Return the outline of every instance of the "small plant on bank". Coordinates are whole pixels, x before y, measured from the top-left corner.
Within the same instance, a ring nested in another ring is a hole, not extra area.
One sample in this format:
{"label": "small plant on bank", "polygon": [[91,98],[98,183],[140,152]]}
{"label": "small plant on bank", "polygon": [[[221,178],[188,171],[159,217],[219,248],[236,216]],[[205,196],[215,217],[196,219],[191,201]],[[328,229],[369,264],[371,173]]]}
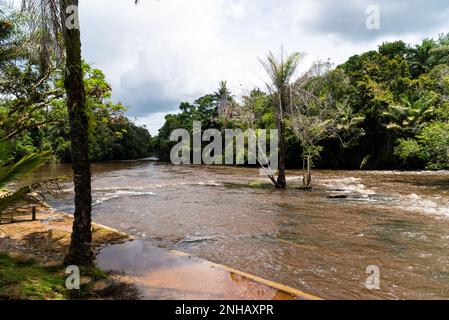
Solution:
{"label": "small plant on bank", "polygon": [[[44,164],[50,159],[50,154],[47,152],[30,154],[24,157],[17,162],[11,162],[12,154],[12,148],[7,142],[0,142],[0,189],[6,188],[10,183],[23,181],[24,177],[36,170]],[[19,186],[15,191],[6,191],[6,193],[0,195],[0,220],[2,214],[16,205],[28,199],[28,196],[33,189],[32,185]]]}

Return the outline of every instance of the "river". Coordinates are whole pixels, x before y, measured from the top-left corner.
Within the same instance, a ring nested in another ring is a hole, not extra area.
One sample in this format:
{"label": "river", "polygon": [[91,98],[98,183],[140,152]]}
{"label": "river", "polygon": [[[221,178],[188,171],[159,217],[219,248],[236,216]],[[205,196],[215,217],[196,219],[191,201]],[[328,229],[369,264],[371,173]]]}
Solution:
{"label": "river", "polygon": [[[151,161],[132,162],[93,164],[93,216],[95,221],[120,230],[160,247],[177,249],[217,263],[223,264],[329,299],[449,299],[449,172],[420,172],[314,171],[314,190],[309,192],[299,190],[301,171],[288,171],[289,189],[277,190],[267,184],[260,184],[267,181],[256,168],[175,166]],[[71,184],[66,183],[61,197],[48,201],[57,209],[69,212],[73,210]],[[70,165],[50,165],[39,171],[38,176],[47,178],[70,174]],[[366,287],[369,265],[380,269],[380,290],[371,290]]]}

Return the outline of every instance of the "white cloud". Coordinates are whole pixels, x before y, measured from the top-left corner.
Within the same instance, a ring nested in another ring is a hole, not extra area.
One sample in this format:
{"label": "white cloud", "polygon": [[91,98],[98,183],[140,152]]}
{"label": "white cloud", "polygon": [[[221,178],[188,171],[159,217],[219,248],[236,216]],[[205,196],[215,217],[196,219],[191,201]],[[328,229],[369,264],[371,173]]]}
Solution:
{"label": "white cloud", "polygon": [[[157,112],[144,116],[140,117],[136,119],[136,124],[146,126],[146,127],[150,133],[150,134],[154,136],[158,134],[158,131],[165,120],[165,116],[168,114],[164,112]],[[178,111],[174,110],[170,113],[175,113]]]}
{"label": "white cloud", "polygon": [[[140,6],[135,6],[133,0],[98,0],[92,1],[82,0],[80,13],[84,56],[90,62],[104,71],[113,87],[114,99],[122,102],[130,108],[129,115],[139,117],[138,123],[146,123],[154,135],[157,127],[163,124],[163,115],[176,109],[180,102],[186,100],[190,101],[215,89],[220,80],[227,80],[236,95],[255,86],[263,86],[263,73],[257,58],[262,57],[270,50],[277,50],[282,44],[289,52],[302,51],[308,54],[306,64],[317,58],[324,59],[330,58],[337,63],[341,63],[351,55],[375,48],[382,40],[393,40],[399,37],[414,42],[425,36],[434,36],[442,21],[435,21],[435,29],[430,21],[425,19],[426,29],[422,32],[415,28],[412,32],[405,32],[404,19],[395,27],[393,23],[378,38],[367,41],[351,34],[351,19],[363,20],[364,16],[354,18],[354,10],[364,4],[366,0],[338,2],[309,0],[211,0],[142,0]],[[394,17],[397,7],[391,6],[385,16]],[[435,8],[441,10],[443,2],[435,0]],[[425,12],[431,14],[432,10],[427,8]],[[418,21],[414,21],[418,25],[423,25]],[[431,1],[426,1],[431,8]]]}

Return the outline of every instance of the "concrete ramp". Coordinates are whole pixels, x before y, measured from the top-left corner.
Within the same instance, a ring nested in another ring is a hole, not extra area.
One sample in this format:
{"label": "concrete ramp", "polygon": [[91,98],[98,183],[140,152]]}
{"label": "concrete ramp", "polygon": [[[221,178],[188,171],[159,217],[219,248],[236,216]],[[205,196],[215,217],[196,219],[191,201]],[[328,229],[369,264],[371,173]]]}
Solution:
{"label": "concrete ramp", "polygon": [[136,240],[122,244],[109,246],[101,250],[97,257],[97,264],[102,270],[121,272],[120,280],[135,284],[141,292],[143,299],[154,300],[267,300],[314,300],[319,298],[289,287],[221,265],[216,264],[176,251],[166,250],[155,247],[144,241]]}

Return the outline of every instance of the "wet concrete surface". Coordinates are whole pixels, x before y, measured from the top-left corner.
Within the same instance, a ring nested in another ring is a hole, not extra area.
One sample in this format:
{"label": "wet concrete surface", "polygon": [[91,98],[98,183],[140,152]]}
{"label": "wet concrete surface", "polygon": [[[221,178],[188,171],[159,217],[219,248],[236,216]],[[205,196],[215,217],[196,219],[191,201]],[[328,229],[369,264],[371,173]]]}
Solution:
{"label": "wet concrete surface", "polygon": [[298,300],[315,298],[294,289],[287,288],[288,292],[268,285],[269,281],[261,279],[264,283],[257,281],[250,275],[246,275],[228,268],[176,251],[167,250],[155,247],[144,241],[137,240],[104,248],[97,256],[97,264],[102,269],[108,271],[123,272],[122,280],[135,284],[142,295],[142,299],[155,300],[163,299],[168,300]]}

